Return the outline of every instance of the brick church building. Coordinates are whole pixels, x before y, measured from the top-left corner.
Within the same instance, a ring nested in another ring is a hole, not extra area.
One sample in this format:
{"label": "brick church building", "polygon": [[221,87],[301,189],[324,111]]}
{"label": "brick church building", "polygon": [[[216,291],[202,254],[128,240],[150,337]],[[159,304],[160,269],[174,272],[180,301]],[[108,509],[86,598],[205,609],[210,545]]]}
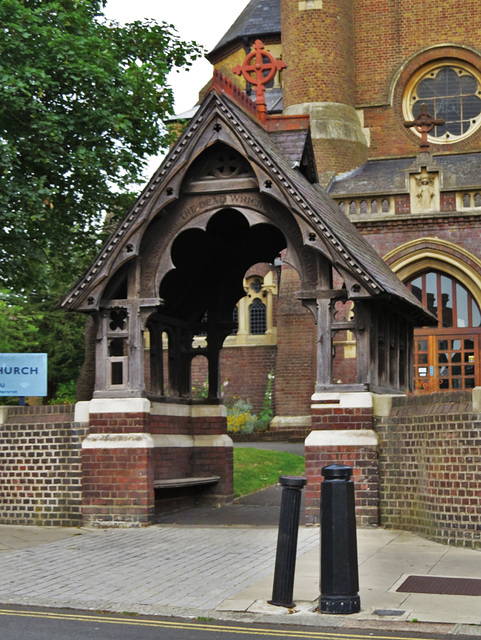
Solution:
{"label": "brick church building", "polygon": [[[284,135],[282,150],[293,157],[293,149],[302,149],[307,135],[311,137],[319,183],[389,266],[439,321],[437,327],[415,328],[414,379],[415,393],[473,388],[481,383],[480,357],[481,253],[479,234],[481,219],[481,10],[474,0],[461,3],[406,0],[252,0],[208,56],[212,65],[255,100],[255,89],[232,69],[242,63],[259,37],[267,50],[287,64],[268,84],[266,99],[269,114],[309,116],[310,130],[292,131],[289,142]],[[245,296],[235,310],[238,329],[226,339],[221,357],[222,379],[229,382],[225,394],[247,398],[260,409],[270,370],[275,372],[273,426],[307,426],[316,368],[312,314],[293,295],[300,287],[296,270],[279,259],[274,265],[258,264],[244,275]],[[351,382],[352,370],[349,364],[357,349],[351,331],[340,331],[334,343],[332,384]],[[411,125],[424,105],[435,122],[424,141],[421,130]],[[389,350],[389,334],[384,339]]]}
{"label": "brick church building", "polygon": [[479,241],[481,212],[481,14],[478,1],[387,0],[252,0],[208,57],[216,69],[197,106],[187,114],[181,136],[97,256],[61,302],[65,310],[89,315],[93,329],[95,358],[93,395],[70,407],[5,407],[0,414],[4,498],[0,505],[0,521],[4,523],[83,524],[104,526],[147,525],[167,511],[195,504],[221,504],[233,497],[233,441],[227,434],[227,414],[220,396],[248,399],[260,410],[271,370],[274,374],[272,430],[306,436],[306,522],[318,523],[321,467],[338,461],[355,469],[357,521],[417,531],[442,542],[481,546],[481,376],[480,365],[481,251]]}
{"label": "brick church building", "polygon": [[[63,309],[90,315],[95,337],[95,386],[92,398],[77,403],[71,421],[79,435],[82,522],[104,526],[153,523],[159,514],[190,504],[218,504],[232,499],[233,448],[221,395],[251,400],[256,413],[262,406],[271,371],[274,375],[271,430],[306,437],[306,520],[318,522],[321,467],[338,461],[354,468],[357,514],[360,524],[382,524],[420,531],[436,538],[478,545],[481,512],[479,442],[481,419],[480,365],[481,253],[478,240],[481,212],[481,12],[473,0],[462,3],[404,0],[252,0],[208,57],[214,67],[213,80],[202,90],[199,105],[183,117],[183,133],[91,265],[63,299]],[[16,426],[13,414],[6,425]]]}

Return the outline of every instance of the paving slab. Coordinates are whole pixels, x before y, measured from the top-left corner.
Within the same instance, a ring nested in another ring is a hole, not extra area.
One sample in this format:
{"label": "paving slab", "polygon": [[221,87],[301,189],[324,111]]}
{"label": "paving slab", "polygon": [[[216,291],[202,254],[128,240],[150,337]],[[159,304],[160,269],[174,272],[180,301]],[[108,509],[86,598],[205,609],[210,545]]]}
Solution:
{"label": "paving slab", "polygon": [[403,624],[413,631],[419,626],[416,621],[430,624],[429,631],[481,637],[481,597],[402,593],[395,590],[409,574],[481,578],[481,551],[444,546],[406,532],[372,528],[357,530],[361,608],[360,613],[347,616],[330,616],[316,612],[319,593],[319,556],[320,532],[318,527],[300,527],[294,591],[295,608],[289,610],[267,604],[272,595],[280,496],[279,488],[274,487],[258,495],[247,497],[230,508],[192,510],[166,518],[165,523],[145,528],[119,529],[76,529],[0,526],[0,549],[2,560],[0,579],[0,603],[51,607],[136,612],[141,614],[189,617],[206,616],[221,619],[308,625],[314,626],[403,629]]}

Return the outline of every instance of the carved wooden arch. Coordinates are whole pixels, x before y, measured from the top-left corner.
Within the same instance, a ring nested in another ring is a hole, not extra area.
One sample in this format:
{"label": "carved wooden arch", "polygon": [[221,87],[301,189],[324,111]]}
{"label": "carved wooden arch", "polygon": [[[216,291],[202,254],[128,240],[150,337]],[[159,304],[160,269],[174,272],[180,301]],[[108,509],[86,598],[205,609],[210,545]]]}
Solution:
{"label": "carved wooden arch", "polygon": [[[224,143],[217,143],[206,148],[192,160],[191,166],[183,171],[179,199],[162,208],[144,231],[138,252],[141,257],[140,292],[141,297],[157,297],[162,278],[174,267],[171,255],[172,246],[178,236],[190,228],[205,231],[211,218],[224,209],[234,209],[242,213],[251,227],[260,224],[270,224],[278,228],[286,239],[287,254],[285,258],[299,273],[303,286],[311,287],[317,281],[317,253],[306,246],[305,238],[309,235],[305,222],[284,205],[284,197],[279,198],[274,184],[261,190],[258,181],[258,167],[235,149]],[[220,153],[237,155],[239,164],[243,163],[244,171],[238,175],[228,176],[224,180],[212,178],[203,179],[202,170]]]}
{"label": "carved wooden arch", "polygon": [[[207,356],[209,371],[209,401],[216,401],[218,390],[218,355],[223,342],[232,329],[232,312],[236,302],[244,295],[242,280],[245,271],[255,263],[266,260],[270,262],[286,247],[284,259],[298,270],[303,289],[316,287],[321,269],[318,262],[327,263],[326,258],[312,248],[304,246],[305,227],[292,212],[274,198],[253,187],[254,172],[244,171],[238,176],[239,188],[225,189],[225,184],[236,180],[235,176],[227,177],[224,182],[211,176],[203,183],[194,166],[193,172],[186,171],[180,199],[160,212],[145,231],[141,245],[138,278],[140,285],[139,296],[144,299],[163,298],[165,291],[169,291],[169,277],[175,280],[179,259],[175,255],[177,244],[190,235],[194,244],[202,241],[214,220],[231,215],[245,221],[246,228],[255,236],[257,231],[268,226],[283,237],[285,244],[267,248],[268,254],[260,253],[249,262],[244,263],[237,274],[239,282],[235,282],[234,273],[227,288],[231,296],[218,316],[215,310],[201,307],[197,299],[190,305],[172,305],[169,299],[162,301],[156,310],[144,318],[145,325],[151,333],[154,352],[151,368],[152,380],[152,396],[164,396],[168,376],[170,388],[181,398],[187,398],[190,391],[190,364],[195,355]],[[191,351],[188,347],[198,329],[204,311],[214,312],[216,326],[207,328],[207,349]],[[161,334],[167,327],[170,338],[169,357],[171,368],[168,374],[159,366],[163,358]],[[202,157],[196,159],[197,168],[203,166]],[[229,271],[218,264],[218,272]],[[248,246],[241,247],[241,251],[248,254]],[[181,295],[190,296],[191,292],[183,291]],[[181,276],[178,288],[183,290]],[[228,259],[236,260],[233,253]],[[190,267],[195,272],[195,264]],[[200,288],[201,282],[194,288]],[[170,290],[175,290],[173,283]]]}

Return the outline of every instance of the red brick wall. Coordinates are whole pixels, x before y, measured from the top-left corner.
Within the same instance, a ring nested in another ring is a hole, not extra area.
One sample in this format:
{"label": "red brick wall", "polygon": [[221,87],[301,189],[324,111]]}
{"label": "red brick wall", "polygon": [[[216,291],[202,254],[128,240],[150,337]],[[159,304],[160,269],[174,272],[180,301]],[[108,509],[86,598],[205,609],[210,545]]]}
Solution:
{"label": "red brick wall", "polygon": [[81,442],[86,433],[86,429],[74,424],[73,405],[54,405],[33,407],[10,407],[7,421],[1,426],[0,451],[0,483],[2,487],[0,502],[0,523],[24,525],[79,526],[81,522]]}
{"label": "red brick wall", "polygon": [[381,484],[380,491],[380,521],[383,526],[414,531],[440,542],[478,548],[481,544],[481,415],[473,410],[470,392],[452,392],[443,394],[405,398],[394,398],[390,417],[375,417],[375,426],[381,441],[379,464]]}
{"label": "red brick wall", "polygon": [[328,446],[324,447],[312,446],[306,446],[305,449],[307,486],[305,498],[306,524],[318,524],[320,520],[320,493],[322,478],[321,471],[323,467],[333,464],[342,464],[353,468],[352,480],[355,486],[356,519],[359,525],[364,526],[378,524],[379,480],[377,462],[377,448],[373,446]]}
{"label": "red brick wall", "polygon": [[141,413],[92,413],[90,416],[90,433],[137,433],[149,431],[149,422],[150,418],[149,414]]}
{"label": "red brick wall", "polygon": [[477,49],[479,48],[479,35],[481,27],[481,16],[478,2],[474,0],[466,0],[462,2],[455,0],[426,0],[422,2],[415,0],[354,0],[356,90],[356,102],[360,104],[385,102],[387,97],[387,88],[394,74],[407,59],[430,46],[447,42]]}
{"label": "red brick wall", "polygon": [[194,468],[196,476],[220,475],[221,479],[218,483],[205,490],[200,497],[200,502],[209,503],[214,503],[225,502],[226,498],[231,499],[233,494],[233,447],[196,447],[195,454],[195,463]]}
{"label": "red brick wall", "polygon": [[[355,26],[356,106],[364,108],[365,126],[369,127],[371,136],[370,157],[393,155],[410,155],[419,151],[419,137],[404,127],[401,105],[404,89],[415,72],[427,63],[448,58],[465,61],[479,68],[481,58],[469,48],[479,51],[479,34],[481,27],[481,16],[478,3],[474,0],[459,3],[452,0],[441,2],[431,0],[421,3],[416,0],[356,0],[354,13]],[[481,131],[467,139],[453,145],[432,145],[433,151],[448,152],[455,149],[457,153],[478,149],[481,139]],[[390,103],[390,92],[393,82],[396,82],[392,107]],[[447,42],[455,46],[442,46]]]}
{"label": "red brick wall", "polygon": [[[83,524],[107,526],[120,525],[145,525],[154,521],[155,515],[198,503],[219,503],[231,499],[233,491],[232,482],[233,464],[232,447],[198,446],[191,440],[192,446],[172,446],[169,442],[164,446],[158,442],[154,448],[142,447],[124,447],[110,440],[104,448],[89,448],[95,441],[88,442],[82,453],[83,473]],[[135,414],[125,414],[125,419],[119,414],[93,414],[90,434],[109,433],[128,440],[128,434],[147,432],[152,435],[186,436],[220,435],[226,433],[226,418],[218,415],[204,415],[203,407],[199,407],[200,415],[190,415],[197,408],[178,405],[180,415],[167,415],[172,412],[172,406],[166,407],[165,415]],[[174,489],[154,491],[154,480],[195,477],[200,476],[220,476],[221,480],[213,486],[197,488]],[[186,444],[180,440],[179,445]]]}
{"label": "red brick wall", "polygon": [[278,307],[278,336],[276,378],[276,415],[282,416],[297,415],[310,415],[311,397],[315,390],[316,367],[316,329],[312,315],[296,298],[294,293],[300,289],[300,282],[297,272],[289,266],[284,266],[281,273],[280,292]]}
{"label": "red brick wall", "polygon": [[[234,396],[252,402],[253,412],[257,414],[262,408],[270,371],[276,369],[276,346],[258,346],[256,347],[240,347],[224,348],[221,352],[220,364],[221,370],[221,384],[227,380],[228,384],[223,389],[224,401],[228,403]],[[276,398],[275,394],[276,380],[273,380],[273,388],[272,407],[275,407]]]}
{"label": "red brick wall", "polygon": [[[160,447],[153,450],[154,479],[158,480],[162,480],[174,478],[184,478],[196,476],[194,472],[194,447]],[[208,475],[214,475],[210,473]]]}
{"label": "red brick wall", "polygon": [[[463,248],[475,255],[479,254],[479,232],[481,228],[481,218],[472,216],[434,217],[426,219],[418,218],[400,221],[392,220],[384,221],[382,225],[374,223],[361,223],[356,225],[378,253],[382,256],[405,243],[424,237],[434,237],[450,242]],[[449,253],[449,249],[443,245],[443,253]],[[473,265],[475,269],[479,271],[479,266]],[[426,247],[430,246],[426,243]]]}
{"label": "red brick wall", "polygon": [[154,477],[152,461],[152,449],[138,448],[99,449],[86,449],[82,450],[83,492],[83,524],[97,524],[111,526],[117,524],[150,524],[154,514]]}
{"label": "red brick wall", "polygon": [[324,3],[322,10],[309,10],[299,11],[297,2],[290,0],[281,0],[281,24],[283,51],[283,59],[288,67],[283,71],[284,93],[284,107],[305,102],[337,102],[350,105],[354,105],[354,58],[352,54],[353,40],[353,0],[330,0]]}
{"label": "red brick wall", "polygon": [[335,430],[358,429],[372,429],[372,424],[373,414],[371,408],[323,408],[319,405],[312,407],[312,430]]}

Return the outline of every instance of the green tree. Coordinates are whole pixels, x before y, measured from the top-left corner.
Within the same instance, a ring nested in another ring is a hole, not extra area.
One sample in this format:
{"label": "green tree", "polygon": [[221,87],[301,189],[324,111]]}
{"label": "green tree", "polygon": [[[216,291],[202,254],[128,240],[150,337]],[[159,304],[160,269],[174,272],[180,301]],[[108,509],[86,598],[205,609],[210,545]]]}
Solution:
{"label": "green tree", "polygon": [[[181,41],[172,26],[151,21],[136,22],[123,26],[106,19],[102,12],[103,0],[1,0],[0,5],[1,32],[0,39],[0,160],[2,179],[0,190],[0,275],[4,285],[19,290],[50,288],[60,275],[63,282],[70,282],[89,261],[105,211],[115,213],[124,210],[125,192],[141,179],[147,157],[166,147],[169,140],[162,119],[173,110],[173,97],[166,76],[174,68],[187,65],[201,53],[199,46]],[[75,260],[67,255],[75,246]]]}
{"label": "green tree", "polygon": [[16,300],[14,296],[5,291],[0,291],[0,353],[11,352],[24,352],[26,343],[31,345],[30,351],[36,351],[38,346],[38,324],[41,320],[40,317],[29,314],[25,308],[22,300]]}
{"label": "green tree", "polygon": [[[135,197],[133,185],[140,184],[147,158],[169,145],[169,135],[162,121],[173,111],[173,92],[167,84],[167,74],[173,69],[188,65],[203,52],[197,44],[182,42],[171,25],[147,21],[121,25],[104,17],[104,0],[1,0],[0,5],[0,206],[0,279],[3,288],[21,295],[27,306],[26,317],[41,317],[39,344],[50,341],[45,332],[60,338],[53,327],[59,321],[54,312],[54,304],[86,267],[101,244],[104,215],[122,216]],[[72,320],[72,327],[63,326],[60,332],[73,339],[72,330],[79,322]],[[81,337],[77,349],[82,349]]]}

